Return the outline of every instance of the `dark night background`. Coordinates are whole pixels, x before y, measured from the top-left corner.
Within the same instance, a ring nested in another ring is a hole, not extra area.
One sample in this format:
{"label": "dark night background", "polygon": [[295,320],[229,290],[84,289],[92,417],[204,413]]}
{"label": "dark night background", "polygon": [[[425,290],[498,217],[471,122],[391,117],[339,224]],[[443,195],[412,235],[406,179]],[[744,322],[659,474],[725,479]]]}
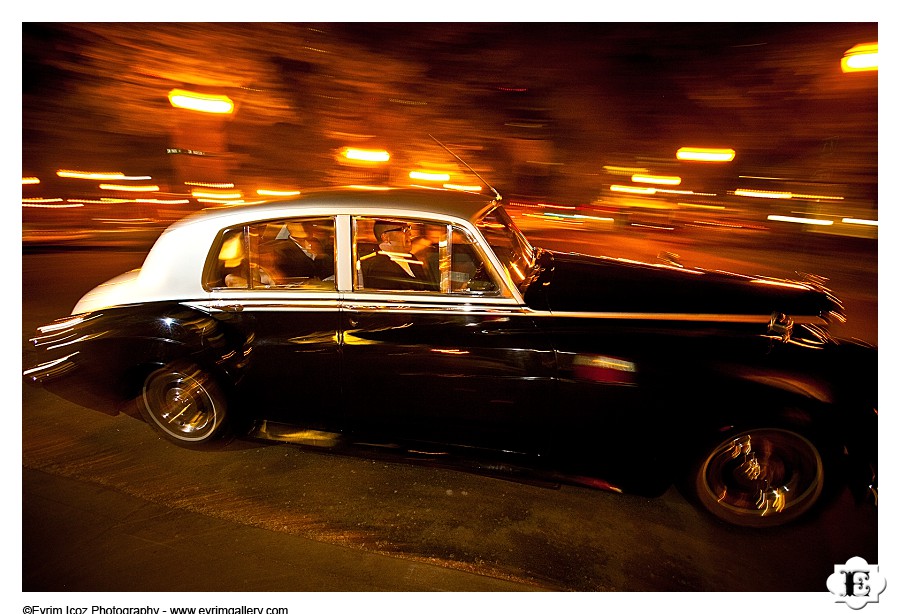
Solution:
{"label": "dark night background", "polygon": [[[334,163],[334,150],[345,145],[386,148],[397,167],[449,160],[427,135],[434,133],[505,192],[572,202],[590,201],[603,187],[603,165],[669,160],[681,145],[731,147],[738,153],[726,176],[765,175],[847,185],[853,198],[877,207],[877,73],[841,74],[839,59],[855,43],[878,40],[877,23],[22,23],[23,175],[42,178],[42,197],[73,189],[53,182],[59,168],[119,170],[149,176],[176,193],[184,161],[165,153],[172,145],[201,149],[216,156],[194,179],[252,184],[263,182],[305,187],[347,182]],[[235,114],[223,120],[195,119],[189,126],[165,97],[174,87],[226,94],[236,102]]]}

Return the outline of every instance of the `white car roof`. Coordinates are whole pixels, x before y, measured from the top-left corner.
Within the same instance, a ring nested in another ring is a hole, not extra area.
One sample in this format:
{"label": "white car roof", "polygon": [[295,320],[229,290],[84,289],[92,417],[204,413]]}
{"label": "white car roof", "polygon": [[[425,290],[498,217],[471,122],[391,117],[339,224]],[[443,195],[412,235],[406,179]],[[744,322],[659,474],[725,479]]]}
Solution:
{"label": "white car roof", "polygon": [[173,224],[163,232],[149,252],[141,268],[102,284],[85,295],[74,308],[73,315],[114,305],[125,305],[139,302],[194,299],[202,296],[202,274],[211,246],[218,233],[224,228],[262,220],[301,215],[325,215],[346,214],[396,216],[420,215],[425,218],[474,221],[484,212],[496,205],[496,201],[486,196],[450,190],[405,188],[369,190],[347,188],[316,191],[296,197],[249,205],[224,206],[194,213]]}

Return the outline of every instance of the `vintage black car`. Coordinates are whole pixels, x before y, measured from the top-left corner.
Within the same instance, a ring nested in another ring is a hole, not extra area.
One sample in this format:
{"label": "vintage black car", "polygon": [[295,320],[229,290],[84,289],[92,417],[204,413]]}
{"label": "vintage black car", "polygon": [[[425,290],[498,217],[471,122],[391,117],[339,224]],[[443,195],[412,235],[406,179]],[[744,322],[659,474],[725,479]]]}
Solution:
{"label": "vintage black car", "polygon": [[747,526],[781,525],[812,510],[830,488],[846,483],[866,489],[874,484],[876,449],[876,349],[828,335],[827,323],[843,317],[841,303],[815,280],[791,281],[537,249],[522,235],[498,199],[447,190],[350,188],[309,193],[295,199],[202,211],[174,224],[161,235],[141,266],[87,292],[69,316],[39,328],[24,376],[82,405],[114,413],[136,403],[146,422],[171,443],[200,448],[247,436],[348,450],[370,449],[459,460],[461,466],[517,476],[528,474],[626,492],[659,493],[674,483],[683,485],[699,504],[726,521]]}

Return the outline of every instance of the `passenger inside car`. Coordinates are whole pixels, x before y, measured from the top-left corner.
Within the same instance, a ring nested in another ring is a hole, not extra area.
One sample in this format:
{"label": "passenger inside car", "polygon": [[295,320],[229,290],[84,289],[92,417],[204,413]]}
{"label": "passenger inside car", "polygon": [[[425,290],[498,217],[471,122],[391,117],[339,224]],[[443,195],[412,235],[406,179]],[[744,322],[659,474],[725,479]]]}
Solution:
{"label": "passenger inside car", "polygon": [[333,248],[325,247],[332,244],[330,240],[331,228],[322,228],[309,221],[303,222],[294,220],[283,223],[274,238],[260,243],[258,261],[275,279],[275,285],[288,285],[310,280],[334,281],[334,267]]}
{"label": "passenger inside car", "polygon": [[375,252],[359,257],[360,285],[367,289],[410,290],[436,291],[440,288],[431,278],[424,263],[411,253],[410,226],[404,223],[379,220],[373,224],[373,233],[378,243],[378,248]]}

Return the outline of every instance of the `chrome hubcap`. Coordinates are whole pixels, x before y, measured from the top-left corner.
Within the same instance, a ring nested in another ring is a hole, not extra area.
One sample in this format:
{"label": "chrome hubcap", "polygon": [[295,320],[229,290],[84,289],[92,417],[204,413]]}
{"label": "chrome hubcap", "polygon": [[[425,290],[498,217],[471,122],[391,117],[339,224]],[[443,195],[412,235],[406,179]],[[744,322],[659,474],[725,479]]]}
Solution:
{"label": "chrome hubcap", "polygon": [[150,376],[144,388],[143,395],[145,405],[154,422],[171,435],[179,439],[190,440],[202,439],[215,429],[217,416],[215,403],[201,381],[194,375],[173,371],[162,370]]}
{"label": "chrome hubcap", "polygon": [[710,455],[701,473],[702,486],[717,505],[733,514],[747,516],[766,516],[792,510],[803,511],[814,503],[821,491],[823,471],[821,458],[812,443],[798,434],[778,429],[761,429],[743,434],[720,446]]}

